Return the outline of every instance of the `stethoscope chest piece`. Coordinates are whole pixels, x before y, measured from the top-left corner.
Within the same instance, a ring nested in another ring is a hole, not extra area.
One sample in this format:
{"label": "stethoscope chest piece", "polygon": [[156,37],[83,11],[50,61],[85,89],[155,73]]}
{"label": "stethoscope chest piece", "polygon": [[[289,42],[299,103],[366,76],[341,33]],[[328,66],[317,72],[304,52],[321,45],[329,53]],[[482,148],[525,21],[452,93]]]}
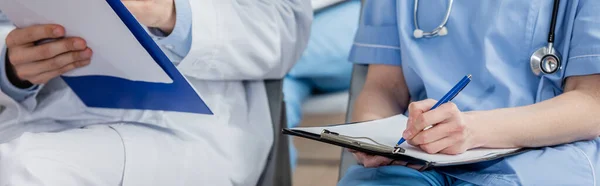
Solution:
{"label": "stethoscope chest piece", "polygon": [[538,76],[542,75],[553,74],[560,70],[561,66],[561,57],[559,53],[555,50],[554,45],[555,30],[559,8],[560,0],[554,0],[554,4],[552,14],[550,25],[550,30],[548,34],[548,45],[539,49],[533,53],[530,59],[530,66],[534,74]]}
{"label": "stethoscope chest piece", "polygon": [[552,74],[557,72],[561,67],[561,57],[559,53],[555,51],[552,45],[551,45],[538,49],[531,57],[530,62],[530,66],[533,73],[538,76],[545,74]]}

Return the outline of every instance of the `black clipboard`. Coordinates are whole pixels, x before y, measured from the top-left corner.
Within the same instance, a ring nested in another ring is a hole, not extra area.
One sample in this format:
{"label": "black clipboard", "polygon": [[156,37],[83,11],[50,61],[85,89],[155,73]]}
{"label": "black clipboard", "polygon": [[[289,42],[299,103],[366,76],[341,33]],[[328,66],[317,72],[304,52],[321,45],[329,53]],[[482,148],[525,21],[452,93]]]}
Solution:
{"label": "black clipboard", "polygon": [[[426,168],[431,166],[433,162],[431,162],[419,159],[404,155],[401,153],[395,153],[397,154],[392,153],[395,147],[389,147],[387,150],[390,152],[383,152],[383,146],[381,150],[373,150],[375,149],[361,147],[360,145],[354,145],[349,143],[345,143],[335,140],[328,138],[322,138],[321,135],[316,135],[312,133],[307,132],[298,130],[288,129],[287,128],[282,130],[283,134],[301,137],[305,138],[338,146],[363,152],[370,154],[382,156],[387,157],[391,159],[395,159],[405,161],[412,164],[417,164],[422,165]],[[326,131],[323,132],[326,133]]]}
{"label": "black clipboard", "polygon": [[[365,143],[355,139],[363,137],[354,137],[348,138],[348,137],[329,130],[323,130],[320,135],[309,132],[287,128],[281,130],[283,134],[300,137],[333,145],[341,147],[355,150],[366,153],[385,157],[396,160],[401,160],[411,164],[422,165],[421,171],[435,167],[443,167],[477,163],[494,160],[522,153],[531,150],[531,148],[522,148],[508,153],[498,154],[477,159],[450,163],[442,163],[420,159],[404,154],[404,149],[399,152],[393,152],[398,147],[394,147],[382,145],[365,145]],[[356,124],[358,123],[350,123],[341,125],[349,125]],[[338,125],[330,125],[333,126],[340,126]]]}

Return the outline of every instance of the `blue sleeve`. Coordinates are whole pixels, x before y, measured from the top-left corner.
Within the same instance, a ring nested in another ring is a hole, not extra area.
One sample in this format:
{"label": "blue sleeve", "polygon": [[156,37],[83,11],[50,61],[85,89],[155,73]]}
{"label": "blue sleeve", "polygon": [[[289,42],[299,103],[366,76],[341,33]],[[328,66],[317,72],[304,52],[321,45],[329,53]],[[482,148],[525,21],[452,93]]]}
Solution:
{"label": "blue sleeve", "polygon": [[191,33],[192,25],[192,19],[191,8],[188,0],[175,0],[176,16],[176,24],[171,34],[167,35],[158,29],[154,28],[150,28],[149,30],[151,34],[154,38],[157,44],[166,50],[168,56],[173,60],[178,62],[182,60],[189,52],[191,48],[192,37]]}
{"label": "blue sleeve", "polygon": [[565,78],[571,76],[588,75],[600,73],[600,10],[600,1],[596,0],[582,0],[579,4],[576,17],[574,21],[571,41],[569,55],[565,69]]}
{"label": "blue sleeve", "polygon": [[365,2],[362,15],[362,19],[356,34],[354,43],[350,53],[349,60],[356,63],[367,64],[376,64],[401,65],[401,55],[397,19],[396,0],[370,0]]}
{"label": "blue sleeve", "polygon": [[0,80],[0,90],[17,102],[20,102],[24,100],[28,97],[35,94],[39,89],[39,86],[34,86],[27,89],[22,89],[15,86],[8,80],[6,69],[6,48],[2,48],[2,50],[0,56],[0,67],[1,71]]}

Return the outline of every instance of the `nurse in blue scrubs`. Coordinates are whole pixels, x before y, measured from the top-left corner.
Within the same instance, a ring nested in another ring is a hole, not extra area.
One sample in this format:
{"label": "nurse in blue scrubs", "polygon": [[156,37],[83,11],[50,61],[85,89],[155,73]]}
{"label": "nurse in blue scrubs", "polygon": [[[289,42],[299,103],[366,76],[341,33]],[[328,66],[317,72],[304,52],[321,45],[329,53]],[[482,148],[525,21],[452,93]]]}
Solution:
{"label": "nurse in blue scrubs", "polygon": [[[361,165],[351,167],[338,185],[596,185],[600,167],[600,64],[600,0],[496,0],[474,1],[431,0],[425,1],[367,0],[364,5],[363,15],[349,59],[356,63],[370,65],[366,83],[356,102],[353,120],[358,121],[377,119],[403,113],[409,116],[408,130],[397,132],[412,144],[430,153],[458,154],[477,147],[497,148],[532,147],[537,149],[517,155],[487,162],[417,171],[418,166],[358,152],[353,153]],[[472,82],[451,102],[430,111],[431,106],[467,74],[472,74]],[[429,125],[434,125],[432,129],[422,130]]]}

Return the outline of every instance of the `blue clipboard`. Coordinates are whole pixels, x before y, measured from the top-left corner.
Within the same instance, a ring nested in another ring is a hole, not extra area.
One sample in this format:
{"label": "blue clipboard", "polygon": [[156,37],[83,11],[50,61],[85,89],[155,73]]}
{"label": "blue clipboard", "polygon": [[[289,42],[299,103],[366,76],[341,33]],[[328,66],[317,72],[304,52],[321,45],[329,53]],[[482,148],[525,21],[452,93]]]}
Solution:
{"label": "blue clipboard", "polygon": [[213,114],[206,104],[175,66],[128,10],[121,2],[121,0],[105,0],[107,2],[144,48],[174,82],[169,84],[161,83],[153,83],[127,80],[121,78],[106,76],[91,76],[69,77],[63,76],[62,78],[82,101],[87,107],[129,109],[168,111],[183,112],[203,114]]}

